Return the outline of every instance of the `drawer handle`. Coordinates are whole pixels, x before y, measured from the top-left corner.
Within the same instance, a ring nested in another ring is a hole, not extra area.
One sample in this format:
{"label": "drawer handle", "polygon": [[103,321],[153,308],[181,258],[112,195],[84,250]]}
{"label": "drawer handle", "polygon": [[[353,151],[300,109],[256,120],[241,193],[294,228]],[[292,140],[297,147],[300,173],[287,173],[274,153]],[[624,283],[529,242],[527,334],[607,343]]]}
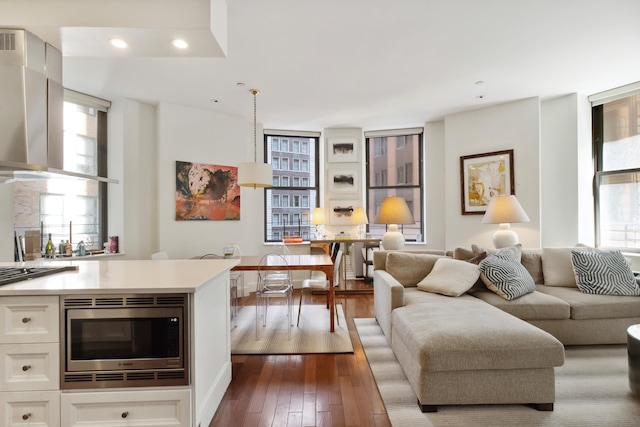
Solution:
{"label": "drawer handle", "polygon": [[22,368],[22,370],[26,372],[27,371],[30,369],[31,369],[31,365],[24,365]]}
{"label": "drawer handle", "polygon": [[26,323],[25,324],[30,322],[32,319],[29,317],[26,317],[22,318],[22,323]]}
{"label": "drawer handle", "polygon": [[123,419],[128,417],[129,413],[130,412],[126,411],[122,413],[121,416]]}
{"label": "drawer handle", "polygon": [[31,413],[25,413],[27,414],[23,414],[22,417],[23,420],[29,420],[27,419],[31,418]]}

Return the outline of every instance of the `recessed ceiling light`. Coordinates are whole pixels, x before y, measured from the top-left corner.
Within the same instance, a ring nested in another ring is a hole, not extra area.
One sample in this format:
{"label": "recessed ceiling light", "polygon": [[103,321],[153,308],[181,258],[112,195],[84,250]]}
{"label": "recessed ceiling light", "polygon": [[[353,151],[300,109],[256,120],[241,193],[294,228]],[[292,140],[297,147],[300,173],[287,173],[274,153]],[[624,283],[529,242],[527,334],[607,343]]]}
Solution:
{"label": "recessed ceiling light", "polygon": [[214,103],[218,103],[220,101],[217,99],[212,99],[214,98],[210,99],[210,102]]}
{"label": "recessed ceiling light", "polygon": [[477,94],[476,99],[484,99],[484,95],[478,95]]}
{"label": "recessed ceiling light", "polygon": [[180,39],[174,39],[172,42],[173,46],[180,49],[185,49],[188,47],[188,43],[184,40]]}
{"label": "recessed ceiling light", "polygon": [[481,85],[485,82],[481,80],[477,81],[474,83],[477,85]]}
{"label": "recessed ceiling light", "polygon": [[109,38],[109,43],[113,46],[117,48],[124,49],[128,47],[128,43],[123,40],[118,38],[111,38],[110,40]]}
{"label": "recessed ceiling light", "polygon": [[245,85],[245,83],[241,82],[237,82],[236,85],[240,87],[246,86]]}

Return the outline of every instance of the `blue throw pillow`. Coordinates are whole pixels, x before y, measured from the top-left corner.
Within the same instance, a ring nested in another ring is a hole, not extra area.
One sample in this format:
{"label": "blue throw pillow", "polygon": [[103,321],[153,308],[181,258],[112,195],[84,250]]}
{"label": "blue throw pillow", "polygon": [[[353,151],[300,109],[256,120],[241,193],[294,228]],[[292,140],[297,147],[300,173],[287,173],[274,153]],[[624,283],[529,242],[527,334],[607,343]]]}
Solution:
{"label": "blue throw pillow", "polygon": [[480,262],[481,279],[489,289],[507,300],[511,300],[535,291],[535,284],[533,279],[526,269],[515,257],[509,250],[502,250],[494,254],[489,256]]}
{"label": "blue throw pillow", "polygon": [[591,252],[571,251],[572,262],[577,284],[581,292],[591,294],[629,296],[636,296],[640,295],[640,288],[626,260],[620,251],[599,251]]}

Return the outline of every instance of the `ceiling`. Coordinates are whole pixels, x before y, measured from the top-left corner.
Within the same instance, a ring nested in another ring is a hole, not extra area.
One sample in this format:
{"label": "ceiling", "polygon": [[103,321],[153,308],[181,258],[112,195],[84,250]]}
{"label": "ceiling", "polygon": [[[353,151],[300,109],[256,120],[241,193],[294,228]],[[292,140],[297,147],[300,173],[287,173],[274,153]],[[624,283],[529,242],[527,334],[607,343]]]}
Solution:
{"label": "ceiling", "polygon": [[[119,0],[4,0],[0,26],[27,28],[63,51],[64,86],[110,100],[129,98],[151,103],[166,102],[208,109],[252,120],[253,107],[250,89],[258,88],[258,119],[267,129],[320,130],[329,127],[356,127],[368,130],[419,126],[452,113],[535,96],[550,98],[571,93],[588,95],[640,80],[640,0],[447,0],[226,0]],[[107,39],[116,35],[127,39],[131,47],[126,51],[116,51],[107,45]],[[171,37],[185,37],[191,46],[180,53],[167,46]]]}

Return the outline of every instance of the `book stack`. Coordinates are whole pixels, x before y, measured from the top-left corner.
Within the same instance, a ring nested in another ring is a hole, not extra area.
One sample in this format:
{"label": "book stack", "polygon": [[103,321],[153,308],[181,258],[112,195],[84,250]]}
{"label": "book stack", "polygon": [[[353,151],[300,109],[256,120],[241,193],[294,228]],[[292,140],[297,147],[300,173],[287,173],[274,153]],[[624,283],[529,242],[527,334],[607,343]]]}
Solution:
{"label": "book stack", "polygon": [[303,242],[302,237],[303,236],[284,236],[283,241],[284,244],[296,244],[301,243]]}

